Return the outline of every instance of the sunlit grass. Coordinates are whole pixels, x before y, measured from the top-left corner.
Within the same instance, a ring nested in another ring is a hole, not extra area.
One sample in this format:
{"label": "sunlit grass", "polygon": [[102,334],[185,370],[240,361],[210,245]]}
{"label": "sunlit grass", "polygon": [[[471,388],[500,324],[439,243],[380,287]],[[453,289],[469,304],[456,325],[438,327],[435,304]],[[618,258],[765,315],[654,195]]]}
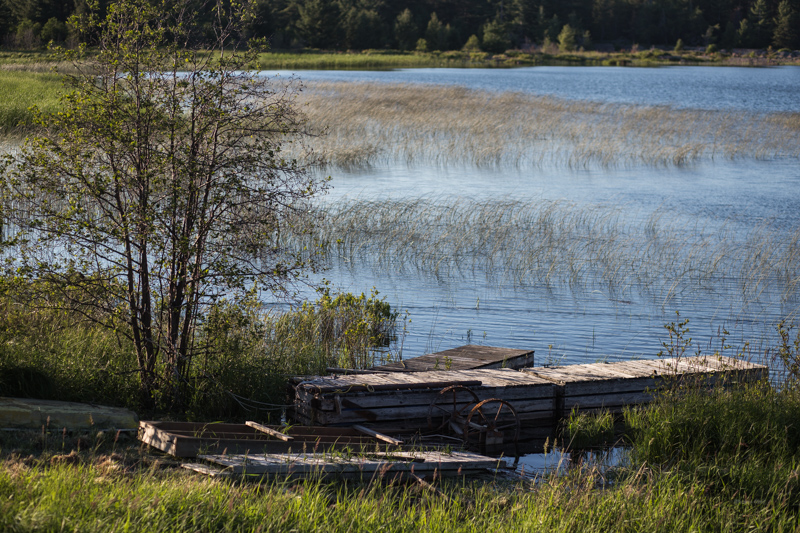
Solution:
{"label": "sunlit grass", "polygon": [[449,67],[486,66],[484,60],[489,56],[485,54],[471,54],[463,52],[423,53],[394,51],[366,50],[362,52],[332,52],[309,50],[295,52],[271,52],[261,54],[258,59],[259,67],[266,70],[289,69],[313,69],[317,70],[334,69],[346,70],[351,69],[427,68],[436,67]]}
{"label": "sunlit grass", "polygon": [[800,491],[797,448],[798,433],[793,422],[797,406],[797,389],[774,389],[760,383],[746,389],[665,397],[651,408],[627,413],[633,454],[616,467],[594,464],[575,466],[558,473],[517,480],[487,474],[476,479],[434,481],[438,491],[380,476],[363,482],[277,479],[213,479],[171,467],[169,462],[129,445],[91,443],[79,453],[61,448],[64,439],[58,434],[34,439],[35,455],[3,435],[0,463],[0,530],[135,531],[377,531],[406,532],[563,531],[567,532],[620,531],[795,531]]}
{"label": "sunlit grass", "polygon": [[28,109],[35,105],[44,113],[51,113],[57,111],[59,104],[59,92],[62,87],[59,75],[0,69],[0,116],[0,135],[23,135],[33,130],[33,113]]}
{"label": "sunlit grass", "polygon": [[499,93],[444,86],[361,83],[310,82],[301,100],[311,124],[324,134],[312,140],[308,145],[323,164],[347,168],[382,164],[396,161],[447,166],[509,167],[530,168],[549,166],[583,167],[654,166],[677,166],[713,159],[800,157],[800,131],[796,126],[796,117],[731,111],[684,110],[665,107],[592,103],[510,92]]}

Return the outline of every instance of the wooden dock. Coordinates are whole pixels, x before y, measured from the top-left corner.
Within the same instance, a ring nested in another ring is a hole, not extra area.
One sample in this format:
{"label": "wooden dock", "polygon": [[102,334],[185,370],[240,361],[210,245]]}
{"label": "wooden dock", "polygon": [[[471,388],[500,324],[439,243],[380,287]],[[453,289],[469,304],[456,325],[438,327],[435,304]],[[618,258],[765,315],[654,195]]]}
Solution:
{"label": "wooden dock", "polygon": [[[484,399],[499,398],[511,402],[523,420],[551,419],[554,413],[555,382],[534,375],[510,369],[478,369],[474,370],[460,370],[322,377],[300,383],[295,388],[295,419],[302,424],[326,426],[342,426],[360,424],[398,431],[414,431],[428,429],[428,415],[441,418],[441,411],[436,405],[451,407],[455,404],[459,410]],[[445,389],[454,386],[468,388],[475,396],[459,389],[451,393],[439,394]]]}
{"label": "wooden dock", "polygon": [[383,450],[397,449],[403,442],[359,426],[342,428],[295,426],[284,427],[276,426],[265,426],[252,422],[247,424],[140,421],[138,435],[139,440],[168,454],[178,457],[191,458],[199,454],[228,453],[250,454],[263,453],[284,453],[292,451],[327,451],[346,448],[352,451],[384,449]]}
{"label": "wooden dock", "polygon": [[450,370],[456,371],[460,370],[506,368],[516,369],[533,366],[534,362],[534,351],[474,345],[466,345],[451,349],[374,367],[369,370],[384,372],[422,372],[427,371]]}
{"label": "wooden dock", "polygon": [[[694,380],[699,386],[710,386],[722,380],[727,384],[763,379],[767,374],[767,367],[724,357],[691,357],[678,360],[664,359],[547,367],[525,368],[521,370],[501,369],[445,370],[317,377],[297,383],[295,389],[294,416],[298,423],[325,426],[344,426],[360,424],[390,432],[423,431],[446,427],[448,417],[464,427],[466,433],[476,420],[508,428],[509,420],[515,419],[523,429],[551,428],[555,422],[575,409],[584,411],[602,409],[617,413],[626,406],[643,404],[652,400],[660,388],[681,381]],[[485,400],[497,400],[485,404],[475,413],[476,406]],[[501,401],[513,408],[506,410]]]}
{"label": "wooden dock", "polygon": [[451,477],[468,475],[498,469],[501,465],[500,460],[467,452],[408,451],[385,453],[372,453],[360,455],[345,455],[295,452],[286,454],[228,455],[201,455],[197,458],[211,464],[209,465],[195,463],[182,465],[186,468],[212,476],[247,476],[338,477],[364,479],[382,478],[391,479],[413,475],[417,477]]}
{"label": "wooden dock", "polygon": [[525,372],[556,383],[556,416],[560,418],[567,415],[573,410],[583,411],[604,410],[619,414],[625,406],[643,404],[652,400],[659,389],[676,381],[690,381],[695,385],[708,387],[724,379],[729,385],[767,378],[767,367],[725,357],[713,356],[703,356],[678,359],[641,360],[620,362],[571,365],[556,367],[539,367],[524,369]]}

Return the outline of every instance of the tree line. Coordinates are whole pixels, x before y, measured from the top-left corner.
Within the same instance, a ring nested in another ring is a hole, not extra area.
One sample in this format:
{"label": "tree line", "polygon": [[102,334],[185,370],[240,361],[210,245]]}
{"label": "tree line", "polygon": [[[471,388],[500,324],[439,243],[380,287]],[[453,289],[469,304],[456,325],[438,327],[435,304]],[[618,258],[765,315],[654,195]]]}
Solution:
{"label": "tree line", "polygon": [[[800,48],[800,0],[394,0],[253,0],[256,16],[245,25],[244,37],[265,37],[274,48],[366,49],[437,50],[472,49],[498,53],[510,48],[523,48],[557,42],[567,49],[582,47],[590,49],[597,43],[610,43],[621,49],[632,46],[675,45],[679,40],[687,46],[715,46],[719,48]],[[86,11],[86,0],[0,0],[0,38],[4,46],[28,49],[44,46],[49,41],[62,42],[81,39],[66,23],[71,14]],[[196,15],[211,28],[214,16],[211,3],[196,0]]]}

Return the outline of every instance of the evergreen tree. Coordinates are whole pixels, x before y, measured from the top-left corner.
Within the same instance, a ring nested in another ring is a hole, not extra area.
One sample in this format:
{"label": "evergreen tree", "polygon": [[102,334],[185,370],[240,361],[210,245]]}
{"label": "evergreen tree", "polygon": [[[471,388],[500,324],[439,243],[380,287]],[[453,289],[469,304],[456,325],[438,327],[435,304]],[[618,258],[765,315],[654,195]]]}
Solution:
{"label": "evergreen tree", "polygon": [[753,46],[761,47],[765,47],[771,42],[773,33],[773,21],[769,13],[769,9],[766,0],[756,0],[750,11],[751,16],[749,17],[751,21]]}
{"label": "evergreen tree", "polygon": [[410,10],[407,8],[397,16],[394,27],[394,35],[400,49],[405,50],[410,50],[415,47],[418,36],[418,28],[414,21],[413,16]]}
{"label": "evergreen tree", "polygon": [[738,46],[745,48],[750,48],[752,45],[752,30],[749,22],[746,18],[740,21],[739,27],[737,31],[737,42]]}
{"label": "evergreen tree", "polygon": [[552,18],[547,22],[546,28],[543,35],[543,41],[546,40],[552,42],[556,41],[559,34],[563,26],[557,14],[554,14]]}
{"label": "evergreen tree", "polygon": [[782,0],[778,7],[778,16],[775,22],[775,30],[773,36],[773,44],[778,48],[783,48],[796,49],[800,48],[800,17],[797,12],[792,7],[788,0]]}
{"label": "evergreen tree", "polygon": [[476,52],[481,51],[481,42],[477,35],[473,34],[468,39],[462,49],[465,51]]}
{"label": "evergreen tree", "polygon": [[558,36],[558,41],[559,51],[566,52],[574,51],[576,47],[576,32],[574,28],[568,24],[562,27],[562,29]]}
{"label": "evergreen tree", "polygon": [[482,49],[488,52],[497,53],[502,53],[509,49],[511,45],[510,39],[508,37],[508,32],[505,24],[498,19],[496,19],[484,25],[483,34]]}
{"label": "evergreen tree", "polygon": [[332,0],[306,0],[298,7],[299,17],[297,24],[298,30],[308,46],[316,48],[334,48],[338,46],[340,41],[339,34],[340,34],[339,21],[340,11],[337,3]]}
{"label": "evergreen tree", "polygon": [[446,44],[445,32],[444,27],[438,18],[437,14],[433,12],[427,26],[425,34],[425,39],[429,50],[440,50],[444,48]]}

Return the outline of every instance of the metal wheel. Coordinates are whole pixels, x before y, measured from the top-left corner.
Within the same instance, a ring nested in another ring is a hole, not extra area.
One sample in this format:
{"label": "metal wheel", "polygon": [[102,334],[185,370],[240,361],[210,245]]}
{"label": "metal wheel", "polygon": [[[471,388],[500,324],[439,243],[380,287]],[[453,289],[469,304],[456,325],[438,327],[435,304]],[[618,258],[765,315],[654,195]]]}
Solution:
{"label": "metal wheel", "polygon": [[[462,419],[470,406],[480,401],[478,397],[472,390],[465,386],[461,385],[452,385],[441,390],[430,404],[428,412],[428,428],[433,431],[445,428],[452,421]],[[440,424],[436,425],[437,420],[441,420]]]}
{"label": "metal wheel", "polygon": [[480,447],[490,446],[513,442],[518,456],[518,443],[520,431],[520,420],[515,410],[510,403],[500,399],[494,398],[481,401],[470,410],[464,423],[463,436],[465,444],[476,441]]}

